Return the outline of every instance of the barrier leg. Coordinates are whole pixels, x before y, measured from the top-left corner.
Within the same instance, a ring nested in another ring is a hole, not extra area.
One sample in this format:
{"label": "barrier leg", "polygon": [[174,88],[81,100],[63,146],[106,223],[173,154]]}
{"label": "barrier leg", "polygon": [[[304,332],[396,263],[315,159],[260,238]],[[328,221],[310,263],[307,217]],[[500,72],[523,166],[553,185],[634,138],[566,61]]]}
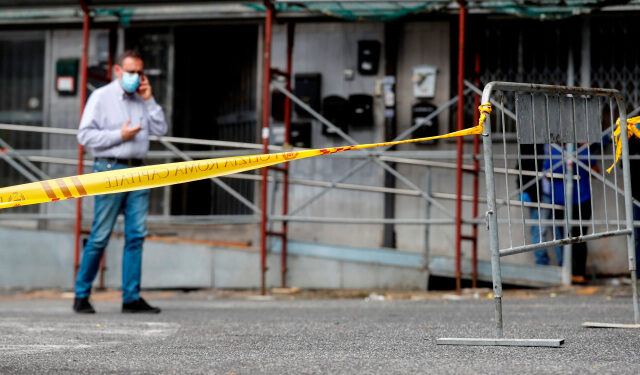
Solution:
{"label": "barrier leg", "polygon": [[[492,256],[491,260],[495,309],[496,333],[496,338],[440,338],[435,342],[439,345],[454,345],[477,346],[514,346],[537,347],[560,347],[564,344],[564,339],[507,339],[503,338],[502,294],[502,286],[500,264],[500,255],[497,246],[492,249]],[[490,235],[494,235],[493,231]]]}
{"label": "barrier leg", "polygon": [[638,303],[638,292],[637,281],[638,283],[636,270],[632,270],[631,272],[632,288],[633,297],[634,313],[634,321],[636,325],[640,325],[639,318],[640,320],[640,313]]}

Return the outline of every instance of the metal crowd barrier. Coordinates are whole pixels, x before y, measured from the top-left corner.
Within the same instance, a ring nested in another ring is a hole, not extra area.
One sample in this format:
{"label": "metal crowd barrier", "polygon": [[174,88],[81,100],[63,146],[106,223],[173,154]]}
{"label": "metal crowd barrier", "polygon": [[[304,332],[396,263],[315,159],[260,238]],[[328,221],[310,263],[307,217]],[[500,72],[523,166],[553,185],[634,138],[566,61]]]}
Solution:
{"label": "metal crowd barrier", "polygon": [[[639,315],[633,224],[633,204],[639,204],[632,199],[628,143],[623,129],[621,163],[609,173],[599,171],[609,167],[610,159],[605,160],[605,153],[615,153],[615,147],[605,147],[605,143],[612,139],[616,116],[626,125],[626,106],[619,92],[614,90],[503,82],[492,82],[485,86],[482,97],[482,103],[492,102],[493,114],[484,122],[483,143],[487,197],[486,217],[491,255],[496,331],[496,338],[440,338],[436,343],[454,345],[507,345],[560,347],[565,339],[504,339],[503,333],[501,257],[516,254],[564,246],[558,257],[568,264],[572,262],[572,246],[580,246],[586,261],[586,242],[609,237],[621,236],[625,238],[632,287],[635,324],[583,323],[588,327],[637,328]],[[494,164],[510,169],[517,160],[516,174],[504,173],[504,181],[494,173]],[[527,169],[535,171],[535,177],[523,182],[523,176],[530,175]],[[542,237],[545,228],[551,233],[549,241]],[[523,193],[527,189],[536,195],[529,198]],[[533,239],[532,227],[538,233],[537,240]]]}

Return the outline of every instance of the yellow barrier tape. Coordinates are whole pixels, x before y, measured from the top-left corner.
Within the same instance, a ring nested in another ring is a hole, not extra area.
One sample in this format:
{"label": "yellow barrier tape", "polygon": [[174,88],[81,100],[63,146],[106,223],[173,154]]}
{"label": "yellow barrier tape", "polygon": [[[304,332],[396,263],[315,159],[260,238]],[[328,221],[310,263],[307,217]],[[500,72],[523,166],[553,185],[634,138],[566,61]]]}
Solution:
{"label": "yellow barrier tape", "polygon": [[483,126],[484,123],[487,117],[487,115],[491,114],[492,111],[492,107],[491,103],[487,102],[482,104],[478,107],[479,112],[480,110],[480,115],[479,122],[478,126]]}
{"label": "yellow barrier tape", "polygon": [[477,126],[443,135],[399,141],[308,150],[201,160],[171,163],[93,173],[60,178],[0,188],[0,209],[95,195],[117,193],[159,187],[232,174],[265,167],[285,162],[321,155],[326,155],[345,151],[363,149],[470,135],[482,133],[484,120],[491,109],[490,104],[484,104],[479,107],[482,115]]}
{"label": "yellow barrier tape", "polygon": [[[614,144],[616,148],[615,156],[615,160],[613,164],[607,169],[607,172],[610,173],[617,163],[622,153],[621,138],[621,134],[620,119],[618,118],[616,122],[617,126],[614,132],[613,139]],[[634,135],[638,138],[640,138],[640,129],[636,126],[640,121],[640,116],[636,116],[627,120],[627,139]]]}

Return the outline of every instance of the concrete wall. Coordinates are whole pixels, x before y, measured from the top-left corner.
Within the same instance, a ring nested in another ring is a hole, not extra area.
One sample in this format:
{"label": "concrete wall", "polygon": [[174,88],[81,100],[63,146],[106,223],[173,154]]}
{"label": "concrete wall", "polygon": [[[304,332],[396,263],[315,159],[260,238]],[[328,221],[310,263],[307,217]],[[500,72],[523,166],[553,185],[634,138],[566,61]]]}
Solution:
{"label": "concrete wall", "polygon": [[[398,131],[401,132],[411,127],[411,106],[417,102],[413,95],[411,78],[413,67],[419,65],[432,65],[438,69],[436,84],[436,96],[428,101],[438,106],[442,105],[456,94],[450,92],[451,65],[450,60],[450,22],[441,21],[439,22],[413,22],[404,24],[404,36],[399,47],[399,52],[397,88],[398,94]],[[398,248],[414,252],[421,252],[424,246],[424,226],[396,226]],[[450,225],[433,227],[429,245],[432,254],[452,255],[454,247],[454,228]],[[397,218],[426,218],[424,198],[406,197],[397,197],[396,214]],[[451,187],[455,180],[453,170],[441,169],[432,169],[432,191],[451,192]],[[399,164],[398,170],[420,188],[425,188],[426,168]],[[445,139],[434,145],[403,145],[398,149],[407,150],[440,151],[453,150],[455,145]],[[438,116],[440,133],[449,132],[449,110]],[[432,207],[431,218],[449,218],[446,214]],[[454,204],[450,201],[441,201],[448,211],[453,212]],[[398,182],[397,187],[407,188],[404,184]]]}
{"label": "concrete wall", "polygon": [[[374,94],[376,82],[384,76],[384,52],[381,53],[378,76],[363,76],[357,73],[357,40],[376,40],[382,43],[382,51],[384,51],[384,25],[380,23],[308,23],[296,25],[296,31],[293,55],[293,73],[322,73],[322,96],[335,95],[346,97],[354,93]],[[300,216],[357,217],[382,217],[383,199],[380,194],[365,194],[358,192],[333,190],[300,212]],[[324,243],[371,247],[378,247],[382,239],[381,226],[369,225],[359,226],[303,224],[291,224],[292,239]],[[291,175],[297,178],[329,181],[341,176],[361,160],[327,157],[304,160],[291,164]],[[384,121],[383,105],[380,97],[374,97],[374,126],[370,128],[349,127],[349,135],[361,143],[377,142],[382,140]],[[272,59],[274,66],[284,69],[286,56],[286,31],[284,26],[276,26],[274,31]],[[361,169],[345,182],[373,185],[381,185],[383,177],[381,169],[370,164]],[[322,123],[313,120],[312,142],[314,147],[346,145],[347,141],[338,137],[326,137],[322,135]],[[322,189],[294,186],[290,191],[290,207],[295,208]],[[356,72],[353,80],[344,80],[344,69],[351,69]]]}
{"label": "concrete wall", "polygon": [[[386,249],[367,249],[289,241],[287,285],[311,289],[427,289],[429,275],[452,277],[454,273],[454,261],[452,257],[432,256],[429,265],[429,273],[424,267],[422,254],[395,251]],[[142,287],[147,288],[258,288],[260,284],[259,262],[260,258],[258,249],[243,249],[215,246],[187,241],[171,241],[147,240],[143,254]],[[0,236],[6,238],[5,245],[0,250],[0,289],[73,288],[73,237],[71,233],[47,231],[34,229],[12,229],[0,228]],[[504,283],[533,286],[559,285],[561,270],[557,267],[510,265],[505,264],[502,269]],[[106,250],[106,269],[104,275],[104,286],[108,288],[120,288],[123,238],[119,236],[112,238]],[[267,287],[280,286],[281,280],[279,244],[274,242],[267,260]],[[491,267],[488,261],[481,261],[478,266],[479,280],[491,281]],[[471,272],[466,264],[462,272]],[[99,285],[98,277],[94,285]]]}
{"label": "concrete wall", "polygon": [[[321,72],[323,76],[322,97],[333,94],[345,96],[359,92],[374,94],[376,82],[384,76],[384,25],[379,23],[314,23],[297,25],[293,58],[294,72]],[[428,64],[438,67],[437,96],[431,101],[439,106],[449,99],[449,22],[429,22],[424,23],[407,23],[401,29],[399,41],[398,75],[397,79],[398,127],[399,132],[409,128],[411,121],[410,108],[414,101],[411,80],[413,66]],[[298,214],[305,216],[318,216],[360,218],[383,218],[383,194],[337,190],[333,190]],[[382,225],[307,224],[293,223],[291,227],[291,239],[349,246],[378,247],[382,244]],[[292,164],[292,177],[329,181],[337,178],[361,160],[337,156],[304,160]],[[378,77],[357,75],[353,81],[345,81],[344,69],[357,69],[357,41],[362,39],[374,39],[383,43]],[[350,135],[360,142],[374,142],[382,140],[384,132],[384,106],[380,97],[375,97],[375,125],[373,129],[350,128]],[[370,163],[344,182],[382,187],[384,175],[380,167]],[[286,38],[285,27],[275,27],[273,52],[272,56],[274,65],[284,68]],[[398,228],[398,248],[410,251],[421,251],[423,246],[422,236],[407,235],[403,228]],[[343,145],[347,142],[337,137],[328,138],[321,135],[321,123],[314,121],[313,147]],[[295,186],[291,190],[290,207],[296,207],[321,189]],[[416,204],[421,200],[399,198],[396,212],[397,217],[425,217],[415,215]],[[400,168],[400,172],[419,185],[423,185],[424,168]],[[440,117],[441,129],[446,129],[448,118],[446,114]],[[399,149],[429,149],[430,145],[421,147],[410,146]],[[446,149],[448,145],[442,145],[430,149]]]}
{"label": "concrete wall", "polygon": [[[147,288],[258,288],[260,284],[259,263],[259,252],[254,249],[233,249],[200,244],[153,241],[146,241],[143,256],[142,287]],[[0,288],[18,288],[22,289],[53,288],[72,289],[74,284],[73,275],[73,235],[69,233],[35,230],[0,228],[0,237],[4,239],[0,252]],[[369,256],[358,256],[352,261],[324,256],[290,255],[288,284],[305,288],[364,288],[387,289],[418,289],[424,287],[427,276],[426,272],[406,260],[406,255],[389,251],[385,258],[373,259]],[[120,288],[123,237],[113,237],[106,250],[105,286],[109,288]],[[268,258],[267,285],[271,287],[280,286],[280,256],[272,253]],[[389,257],[402,259],[399,267],[396,261],[389,261]]]}

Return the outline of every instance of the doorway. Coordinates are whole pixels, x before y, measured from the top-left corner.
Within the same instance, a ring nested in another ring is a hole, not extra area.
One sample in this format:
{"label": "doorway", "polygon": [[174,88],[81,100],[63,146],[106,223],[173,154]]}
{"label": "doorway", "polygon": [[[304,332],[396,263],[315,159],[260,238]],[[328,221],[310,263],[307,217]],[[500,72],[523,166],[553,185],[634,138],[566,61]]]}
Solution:
{"label": "doorway", "polygon": [[[212,26],[188,26],[175,28],[175,50],[173,136],[255,143],[256,139],[257,124],[256,113],[257,47],[258,25],[216,25]],[[210,180],[204,180],[191,183],[173,186],[171,192],[171,215],[235,215],[252,214],[251,210]],[[254,182],[245,180],[225,179],[224,181],[250,201],[254,201]],[[190,151],[224,150],[205,146],[187,145],[183,148]]]}

